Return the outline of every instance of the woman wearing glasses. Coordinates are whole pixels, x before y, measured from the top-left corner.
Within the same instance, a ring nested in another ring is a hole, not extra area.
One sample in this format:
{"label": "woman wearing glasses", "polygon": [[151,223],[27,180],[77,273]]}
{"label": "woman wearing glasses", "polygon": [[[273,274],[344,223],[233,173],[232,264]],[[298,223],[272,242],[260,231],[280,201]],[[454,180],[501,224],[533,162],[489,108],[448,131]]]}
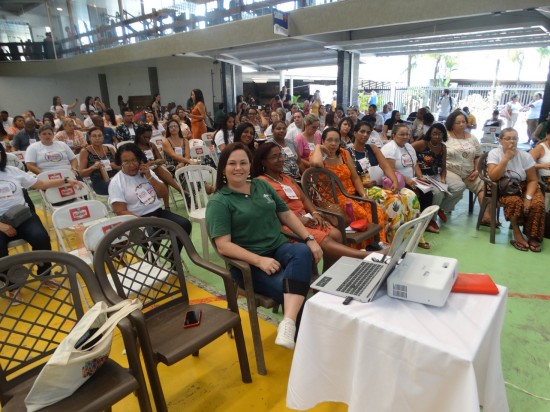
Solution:
{"label": "woman wearing glasses", "polygon": [[109,187],[109,199],[113,212],[117,215],[134,215],[140,217],[159,217],[173,221],[179,225],[190,235],[191,229],[191,223],[183,217],[162,208],[161,199],[168,195],[168,188],[147,165],[147,157],[135,143],[129,143],[119,147],[115,155],[115,163],[121,167],[121,171],[112,178]]}
{"label": "woman wearing glasses", "polygon": [[[490,150],[487,159],[487,170],[489,178],[497,183],[501,178],[506,177],[519,180],[519,189],[516,193],[500,195],[499,202],[503,205],[505,218],[510,221],[513,234],[513,238],[510,242],[515,249],[523,251],[541,252],[541,243],[544,235],[545,219],[545,210],[544,197],[538,184],[535,166],[535,161],[527,152],[517,149],[518,137],[517,131],[512,128],[506,128],[501,131],[499,139],[500,147]],[[519,226],[523,224],[523,234]]]}

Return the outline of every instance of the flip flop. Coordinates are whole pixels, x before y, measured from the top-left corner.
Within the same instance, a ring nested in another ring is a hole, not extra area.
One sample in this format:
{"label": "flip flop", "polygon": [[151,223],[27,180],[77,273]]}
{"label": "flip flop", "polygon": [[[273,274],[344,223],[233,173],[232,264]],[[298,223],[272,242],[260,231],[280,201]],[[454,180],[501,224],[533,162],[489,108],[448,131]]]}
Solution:
{"label": "flip flop", "polygon": [[511,241],[510,239],[510,244],[516,249],[523,252],[527,252],[529,249],[530,248],[517,241],[513,239]]}
{"label": "flip flop", "polygon": [[529,243],[529,248],[532,252],[536,253],[540,253],[542,249],[540,244],[537,244]]}
{"label": "flip flop", "polygon": [[[490,227],[491,226],[490,222],[483,221],[479,224],[482,226]],[[497,221],[496,224],[496,228],[498,228],[502,226],[501,222]]]}
{"label": "flip flop", "polygon": [[428,242],[419,242],[418,244],[418,248],[419,247],[423,249],[430,249],[430,246]]}

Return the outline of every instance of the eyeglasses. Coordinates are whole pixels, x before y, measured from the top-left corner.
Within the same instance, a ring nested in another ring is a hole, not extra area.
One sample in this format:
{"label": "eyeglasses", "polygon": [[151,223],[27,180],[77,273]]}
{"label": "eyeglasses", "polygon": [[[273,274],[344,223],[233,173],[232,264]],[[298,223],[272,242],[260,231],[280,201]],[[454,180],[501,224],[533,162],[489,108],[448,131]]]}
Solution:
{"label": "eyeglasses", "polygon": [[269,160],[277,160],[285,157],[283,153],[281,152],[278,154],[271,155],[266,158]]}
{"label": "eyeglasses", "polygon": [[171,125],[169,126],[168,127],[168,128],[173,129],[177,129],[180,127],[177,125]]}
{"label": "eyeglasses", "polygon": [[139,161],[136,159],[132,159],[134,160],[130,160],[122,161],[122,165],[125,166],[134,165],[139,164]]}
{"label": "eyeglasses", "polygon": [[501,139],[507,141],[518,141],[518,137],[510,136],[504,136],[506,137],[502,137]]}

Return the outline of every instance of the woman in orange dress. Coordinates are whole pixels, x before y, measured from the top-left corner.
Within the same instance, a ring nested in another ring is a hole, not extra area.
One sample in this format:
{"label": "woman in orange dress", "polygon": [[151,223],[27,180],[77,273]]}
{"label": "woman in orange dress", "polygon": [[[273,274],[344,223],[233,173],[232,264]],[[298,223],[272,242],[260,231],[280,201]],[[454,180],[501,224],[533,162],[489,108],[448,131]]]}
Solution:
{"label": "woman in orange dress", "polygon": [[363,259],[369,252],[354,249],[342,244],[342,238],[341,233],[326,221],[296,183],[290,176],[283,173],[285,160],[284,154],[280,146],[273,142],[266,142],[259,146],[254,157],[251,173],[253,178],[257,177],[266,181],[273,187],[292,212],[299,218],[311,235],[313,235],[323,251],[323,272],[332,266],[340,257],[345,256]]}
{"label": "woman in orange dress", "polygon": [[207,117],[206,108],[204,102],[203,92],[199,89],[193,89],[191,93],[191,97],[194,103],[194,106],[191,112],[187,114],[191,121],[191,130],[193,139],[202,139],[202,134],[207,132],[207,129],[205,121]]}
{"label": "woman in orange dress", "polygon": [[[341,149],[340,144],[341,140],[339,131],[335,128],[328,128],[323,131],[322,138],[322,144],[316,146],[310,161],[311,167],[323,167],[335,173],[341,181],[345,189],[350,194],[364,198],[364,191],[362,182],[356,170],[352,159],[348,152]],[[358,202],[348,198],[339,193],[338,196],[338,201],[341,207],[346,208],[346,201],[351,203],[355,220],[364,219],[369,223],[372,222],[371,204]],[[385,223],[387,219],[382,209],[378,205],[376,211],[378,218],[378,222],[384,227]],[[386,234],[384,228],[380,233],[380,239],[383,243],[387,243]]]}

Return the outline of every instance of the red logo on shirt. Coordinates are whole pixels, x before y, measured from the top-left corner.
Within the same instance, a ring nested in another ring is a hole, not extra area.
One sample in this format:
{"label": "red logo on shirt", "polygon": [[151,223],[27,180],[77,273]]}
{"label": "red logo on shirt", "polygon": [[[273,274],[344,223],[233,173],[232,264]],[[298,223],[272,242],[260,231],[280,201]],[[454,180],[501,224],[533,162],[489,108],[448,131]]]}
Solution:
{"label": "red logo on shirt", "polygon": [[87,206],[83,206],[85,207],[82,207],[71,209],[69,211],[71,218],[72,221],[75,221],[90,218],[90,215],[89,210]]}

